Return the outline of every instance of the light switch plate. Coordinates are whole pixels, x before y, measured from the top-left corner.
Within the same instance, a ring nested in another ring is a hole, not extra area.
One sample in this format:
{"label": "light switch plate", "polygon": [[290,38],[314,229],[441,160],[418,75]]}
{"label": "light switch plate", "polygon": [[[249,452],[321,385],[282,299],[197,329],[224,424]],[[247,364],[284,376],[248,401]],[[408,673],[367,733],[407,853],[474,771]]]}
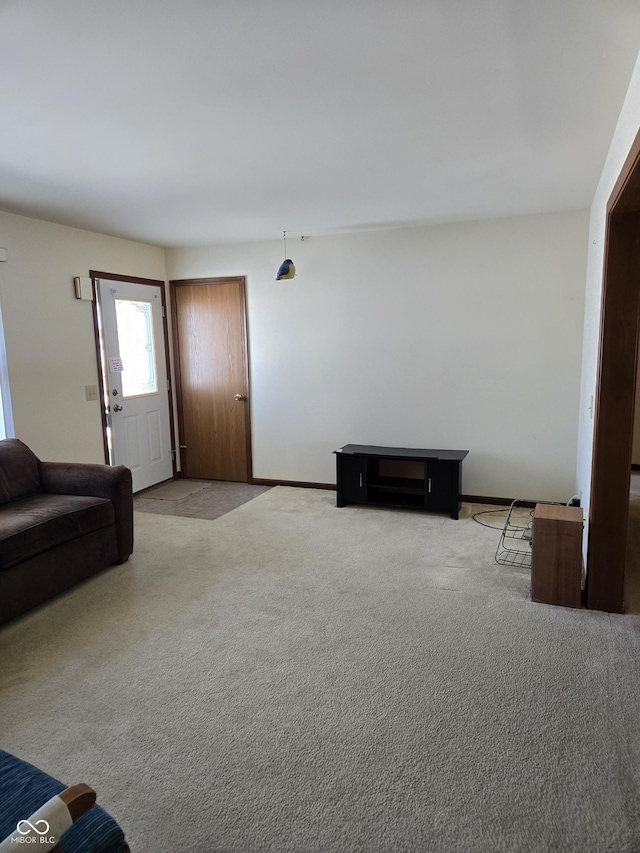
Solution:
{"label": "light switch plate", "polygon": [[86,385],[85,388],[85,395],[86,401],[93,401],[98,400],[98,385]]}

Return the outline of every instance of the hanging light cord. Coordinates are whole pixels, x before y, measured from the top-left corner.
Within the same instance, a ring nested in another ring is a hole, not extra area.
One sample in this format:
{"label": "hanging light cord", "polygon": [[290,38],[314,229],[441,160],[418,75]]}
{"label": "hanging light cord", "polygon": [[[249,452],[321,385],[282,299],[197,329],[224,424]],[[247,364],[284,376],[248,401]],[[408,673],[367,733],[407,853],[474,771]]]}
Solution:
{"label": "hanging light cord", "polygon": [[286,245],[286,231],[283,231],[283,238],[284,252],[284,256],[283,256],[286,260],[287,256]]}

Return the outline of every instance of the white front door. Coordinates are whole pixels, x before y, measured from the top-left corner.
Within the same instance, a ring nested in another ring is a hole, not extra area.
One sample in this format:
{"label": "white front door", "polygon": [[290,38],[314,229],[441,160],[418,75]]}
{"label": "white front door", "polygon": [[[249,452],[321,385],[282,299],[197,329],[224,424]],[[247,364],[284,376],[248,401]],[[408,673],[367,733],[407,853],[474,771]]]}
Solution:
{"label": "white front door", "polygon": [[137,492],[173,477],[168,387],[165,356],[164,329],[160,286],[101,279],[96,279],[102,329],[105,393],[107,397],[107,434],[111,465],[123,464],[131,469],[133,477],[133,491]]}

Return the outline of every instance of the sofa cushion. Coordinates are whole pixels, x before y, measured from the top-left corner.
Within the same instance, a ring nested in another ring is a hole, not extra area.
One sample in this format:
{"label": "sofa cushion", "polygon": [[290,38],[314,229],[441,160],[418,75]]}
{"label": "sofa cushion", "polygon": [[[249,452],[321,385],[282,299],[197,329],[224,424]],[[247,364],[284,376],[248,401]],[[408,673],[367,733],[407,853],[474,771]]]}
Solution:
{"label": "sofa cushion", "polygon": [[15,500],[25,496],[41,492],[38,458],[23,442],[17,439],[5,439],[0,441],[0,505]]}
{"label": "sofa cushion", "polygon": [[37,494],[4,504],[0,510],[0,570],[10,568],[47,550],[81,536],[114,524],[115,516],[112,501],[97,497]]}

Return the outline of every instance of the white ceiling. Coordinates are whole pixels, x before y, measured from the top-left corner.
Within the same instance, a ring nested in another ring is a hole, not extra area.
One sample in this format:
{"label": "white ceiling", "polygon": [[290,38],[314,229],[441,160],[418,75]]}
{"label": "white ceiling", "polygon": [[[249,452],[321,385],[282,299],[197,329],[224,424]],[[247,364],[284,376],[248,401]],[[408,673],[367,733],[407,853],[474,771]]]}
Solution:
{"label": "white ceiling", "polygon": [[634,0],[247,0],[0,0],[0,209],[166,246],[280,238],[283,229],[294,235],[589,207],[640,47],[640,2]]}

